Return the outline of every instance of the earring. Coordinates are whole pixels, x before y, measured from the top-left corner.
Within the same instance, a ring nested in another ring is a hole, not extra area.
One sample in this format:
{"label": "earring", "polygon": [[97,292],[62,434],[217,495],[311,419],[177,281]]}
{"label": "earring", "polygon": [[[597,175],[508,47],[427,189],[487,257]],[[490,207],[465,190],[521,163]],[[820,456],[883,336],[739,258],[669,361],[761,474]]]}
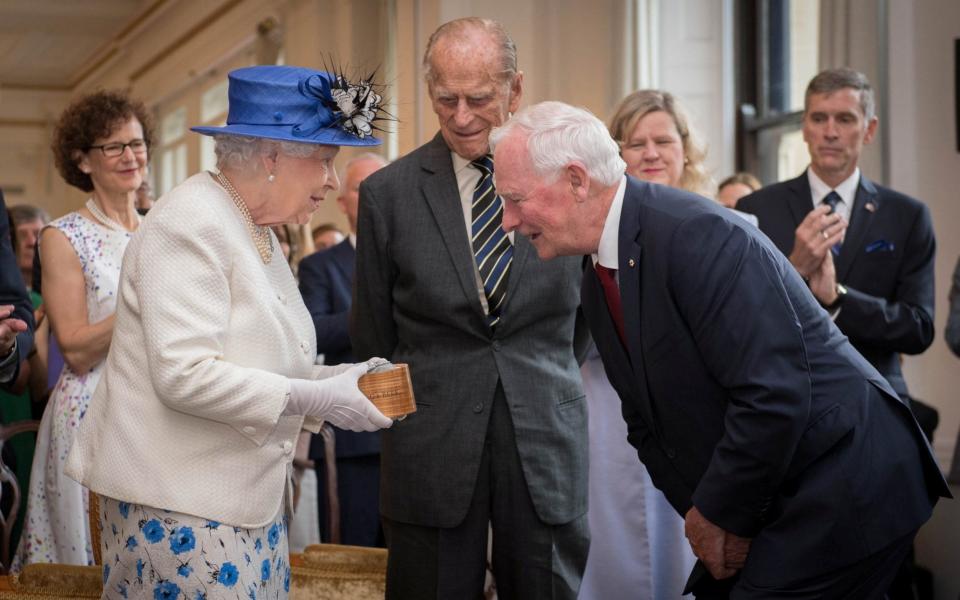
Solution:
{"label": "earring", "polygon": [[269,183],[273,183],[275,180],[275,176],[274,174],[270,174],[267,179],[267,180]]}

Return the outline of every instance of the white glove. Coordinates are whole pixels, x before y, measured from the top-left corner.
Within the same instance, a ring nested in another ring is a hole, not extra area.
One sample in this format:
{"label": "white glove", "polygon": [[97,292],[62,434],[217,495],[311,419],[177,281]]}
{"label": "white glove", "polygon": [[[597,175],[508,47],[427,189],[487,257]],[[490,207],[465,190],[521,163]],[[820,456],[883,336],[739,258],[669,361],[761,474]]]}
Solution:
{"label": "white glove", "polygon": [[368,371],[368,363],[360,363],[351,367],[341,374],[321,380],[290,379],[290,398],[283,412],[284,415],[302,415],[318,417],[340,428],[355,431],[373,431],[391,426],[393,421],[381,413],[375,406],[358,388],[357,380]]}

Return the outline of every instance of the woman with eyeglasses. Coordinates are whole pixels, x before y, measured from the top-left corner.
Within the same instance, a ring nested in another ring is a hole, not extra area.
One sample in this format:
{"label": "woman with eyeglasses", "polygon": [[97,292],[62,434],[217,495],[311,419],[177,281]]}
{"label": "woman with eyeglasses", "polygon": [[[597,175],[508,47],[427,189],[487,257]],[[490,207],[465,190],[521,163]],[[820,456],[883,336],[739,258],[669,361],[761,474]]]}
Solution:
{"label": "woman with eyeglasses", "polygon": [[40,240],[42,283],[47,314],[66,362],[43,415],[37,440],[22,536],[11,568],[15,571],[30,563],[94,564],[88,522],[86,489],[63,474],[63,464],[101,374],[101,368],[111,343],[121,263],[127,245],[141,220],[135,208],[136,193],[144,179],[152,137],[148,113],[144,105],[118,92],[101,91],[78,99],[64,111],[56,125],[52,147],[57,168],[67,183],[91,194],[82,207],[58,219],[42,230]]}

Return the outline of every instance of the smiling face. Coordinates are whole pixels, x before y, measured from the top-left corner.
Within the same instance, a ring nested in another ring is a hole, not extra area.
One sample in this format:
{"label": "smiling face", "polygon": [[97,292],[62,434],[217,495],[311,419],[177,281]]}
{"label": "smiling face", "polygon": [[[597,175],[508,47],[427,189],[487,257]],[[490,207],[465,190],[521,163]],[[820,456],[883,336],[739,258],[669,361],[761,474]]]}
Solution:
{"label": "smiling face", "polygon": [[518,109],[522,92],[522,73],[515,74],[511,81],[504,81],[499,73],[501,62],[497,47],[490,35],[478,30],[472,30],[457,36],[448,35],[437,41],[432,51],[431,70],[435,77],[428,87],[434,111],[438,116],[441,133],[449,148],[463,158],[470,160],[483,156],[489,151],[488,137],[491,129],[504,123],[510,114]]}
{"label": "smiling face", "polygon": [[628,137],[622,142],[621,155],[627,164],[627,173],[642,180],[679,188],[684,167],[685,157],[682,138],[672,117],[666,111],[656,110],[645,115],[639,120]]}
{"label": "smiling face", "polygon": [[[98,148],[92,148],[80,154],[78,164],[81,171],[90,175],[95,191],[102,195],[113,196],[136,191],[142,183],[146,174],[148,154],[144,146],[140,152],[136,152],[128,146],[123,149],[121,156],[108,157]],[[101,146],[118,143],[127,144],[135,140],[143,140],[144,136],[142,124],[133,116],[128,120],[119,124],[109,136],[95,140],[93,146]]]}
{"label": "smiling face", "polygon": [[560,256],[592,253],[595,249],[590,247],[594,234],[598,241],[602,225],[597,229],[595,215],[586,214],[585,191],[578,187],[577,178],[571,179],[571,167],[564,168],[554,182],[543,178],[534,172],[526,147],[526,135],[514,132],[497,145],[494,160],[496,165],[495,182],[496,188],[504,203],[503,228],[508,232],[515,231],[528,238],[542,260],[546,260]]}
{"label": "smiling face", "polygon": [[289,223],[306,224],[312,215],[319,207],[328,192],[339,189],[339,181],[332,163],[340,148],[336,146],[318,146],[317,150],[311,155],[305,158],[293,157],[282,153],[278,154],[270,170],[276,179],[271,183],[265,185],[269,198],[264,207],[264,216],[254,219],[259,225],[271,225]]}
{"label": "smiling face", "polygon": [[852,175],[857,166],[863,146],[873,141],[878,121],[876,117],[867,121],[860,104],[860,91],[849,88],[843,88],[834,92],[810,94],[807,98],[803,121],[803,139],[807,144],[811,159],[811,167],[822,180],[833,187]]}

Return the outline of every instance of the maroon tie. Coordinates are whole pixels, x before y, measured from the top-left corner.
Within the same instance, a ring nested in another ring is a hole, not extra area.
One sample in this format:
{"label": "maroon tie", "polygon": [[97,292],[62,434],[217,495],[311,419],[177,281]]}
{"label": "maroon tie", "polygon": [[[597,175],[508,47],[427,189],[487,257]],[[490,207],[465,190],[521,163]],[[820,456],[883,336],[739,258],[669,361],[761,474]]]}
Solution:
{"label": "maroon tie", "polygon": [[605,267],[597,263],[595,267],[596,272],[604,291],[609,311],[613,319],[622,344],[626,347],[626,340],[620,294],[616,278],[616,274],[617,270]]}

